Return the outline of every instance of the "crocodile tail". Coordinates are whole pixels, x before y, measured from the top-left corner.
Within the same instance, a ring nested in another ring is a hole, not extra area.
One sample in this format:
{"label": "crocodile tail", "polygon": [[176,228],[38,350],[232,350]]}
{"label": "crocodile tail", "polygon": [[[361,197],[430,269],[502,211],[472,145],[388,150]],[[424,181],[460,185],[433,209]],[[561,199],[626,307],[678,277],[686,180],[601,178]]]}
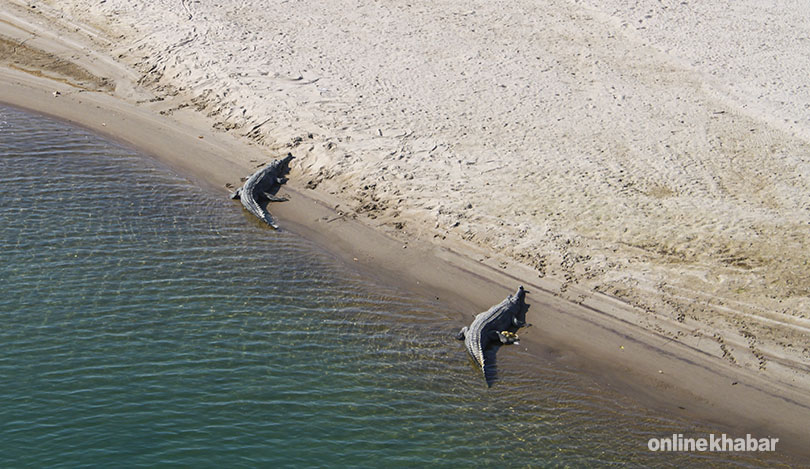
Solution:
{"label": "crocodile tail", "polygon": [[488,387],[491,387],[497,379],[497,372],[496,361],[495,348],[491,348],[483,352],[483,362],[481,366],[483,375]]}

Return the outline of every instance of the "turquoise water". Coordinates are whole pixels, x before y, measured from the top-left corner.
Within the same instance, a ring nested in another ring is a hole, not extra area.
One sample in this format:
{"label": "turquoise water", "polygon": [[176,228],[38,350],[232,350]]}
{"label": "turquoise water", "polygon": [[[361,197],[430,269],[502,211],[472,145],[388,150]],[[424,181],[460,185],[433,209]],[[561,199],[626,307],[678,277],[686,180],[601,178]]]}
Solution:
{"label": "turquoise water", "polygon": [[294,234],[272,231],[252,221],[237,203],[199,189],[155,161],[67,124],[0,106],[0,398],[0,467],[167,466],[200,467],[492,467],[582,466],[687,464],[756,466],[774,459],[724,454],[652,454],[645,449],[648,438],[710,429],[648,411],[551,361],[532,373],[510,365],[526,359],[519,347],[503,348],[498,357],[503,379],[489,389],[454,336],[456,327],[439,306],[364,278]]}

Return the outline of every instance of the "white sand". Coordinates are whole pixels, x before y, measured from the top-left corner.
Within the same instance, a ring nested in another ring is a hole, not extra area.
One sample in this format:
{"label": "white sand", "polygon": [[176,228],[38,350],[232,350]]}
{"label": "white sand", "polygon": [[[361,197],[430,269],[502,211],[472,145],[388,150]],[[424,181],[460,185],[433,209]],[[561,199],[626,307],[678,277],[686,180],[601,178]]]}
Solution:
{"label": "white sand", "polygon": [[214,128],[244,136],[271,153],[289,147],[296,155],[299,175],[342,200],[341,209],[408,239],[420,239],[454,247],[475,246],[486,262],[520,262],[533,268],[537,276],[555,279],[560,296],[581,302],[598,292],[616,296],[648,313],[638,323],[683,341],[716,341],[715,354],[748,368],[768,368],[779,356],[810,363],[808,306],[810,239],[810,11],[802,2],[721,1],[453,1],[425,2],[345,0],[323,2],[248,0],[48,0],[35,3],[44,17],[83,27],[96,46],[142,75],[139,83],[163,99],[146,105],[168,114],[190,106],[208,115]]}

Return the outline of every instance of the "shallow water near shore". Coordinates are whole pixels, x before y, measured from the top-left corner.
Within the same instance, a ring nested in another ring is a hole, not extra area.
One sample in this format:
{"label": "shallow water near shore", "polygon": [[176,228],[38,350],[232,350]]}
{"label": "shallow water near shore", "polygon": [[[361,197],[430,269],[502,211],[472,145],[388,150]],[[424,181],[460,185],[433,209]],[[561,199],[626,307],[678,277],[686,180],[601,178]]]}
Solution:
{"label": "shallow water near shore", "polygon": [[684,465],[756,467],[780,462],[778,455],[707,453],[654,454],[647,450],[647,439],[683,432],[703,436],[713,430],[675,417],[657,415],[567,369],[550,362],[536,369],[510,366],[528,358],[520,347],[504,347],[499,354],[500,381],[489,390],[454,335],[456,329],[440,306],[365,278],[293,233],[273,231],[251,219],[236,203],[198,188],[150,158],[64,123],[0,106],[0,289],[0,467],[152,466],[301,467],[372,466],[521,466]]}

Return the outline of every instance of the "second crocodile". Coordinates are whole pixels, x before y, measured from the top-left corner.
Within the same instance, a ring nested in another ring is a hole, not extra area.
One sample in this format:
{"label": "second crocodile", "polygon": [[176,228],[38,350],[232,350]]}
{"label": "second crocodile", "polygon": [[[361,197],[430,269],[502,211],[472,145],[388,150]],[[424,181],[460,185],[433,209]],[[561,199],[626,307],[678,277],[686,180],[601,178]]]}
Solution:
{"label": "second crocodile", "polygon": [[525,315],[526,311],[524,287],[520,286],[515,294],[509,296],[504,300],[487,311],[477,315],[470,326],[462,328],[457,336],[457,340],[464,340],[468,352],[481,368],[488,386],[492,385],[496,378],[494,363],[495,354],[493,349],[493,345],[517,343],[518,337],[513,331],[526,325]]}

